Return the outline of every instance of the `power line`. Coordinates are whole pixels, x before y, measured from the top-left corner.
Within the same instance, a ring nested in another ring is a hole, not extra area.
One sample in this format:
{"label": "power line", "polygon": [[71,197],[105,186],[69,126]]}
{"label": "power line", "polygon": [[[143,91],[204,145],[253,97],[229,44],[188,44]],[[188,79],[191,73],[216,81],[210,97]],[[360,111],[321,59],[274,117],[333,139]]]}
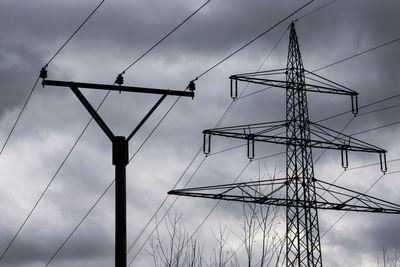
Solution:
{"label": "power line", "polygon": [[[201,223],[198,228],[196,228],[195,232],[190,236],[189,241],[198,230],[205,221],[215,209],[221,200],[219,200],[215,205],[210,212],[206,217]],[[372,129],[361,132],[359,133],[362,133],[373,130],[378,129],[396,124],[396,123],[392,123],[384,126],[373,128]],[[346,124],[342,131],[349,126],[349,124],[353,121],[354,117]],[[379,179],[369,188],[365,194],[369,192],[368,191],[381,179]],[[343,171],[337,178],[335,181],[336,182],[339,177],[345,172]],[[323,152],[317,160],[321,158],[320,157],[324,154]],[[343,217],[344,217],[345,214],[339,219],[339,220]],[[397,171],[395,172],[391,172],[393,173],[397,173]],[[358,133],[357,133],[355,134],[360,134]],[[280,153],[279,153],[277,154],[282,154]],[[335,225],[337,223],[336,221]],[[396,122],[399,123],[400,123],[400,122]],[[334,225],[331,227],[332,228]],[[398,172],[400,172],[399,170]],[[382,176],[383,178],[383,175]]]}
{"label": "power line", "polygon": [[[13,125],[4,143],[0,152],[0,156],[2,154],[9,140],[15,129],[15,128],[19,121],[22,115],[25,110],[28,103],[29,102],[34,91],[40,78],[40,76],[38,76],[28,95],[28,96],[23,105],[18,115],[16,120]],[[56,52],[50,59],[46,64],[44,68],[46,68],[50,63],[61,51],[69,42],[79,31],[94,14],[100,7],[104,2],[106,0],[102,0],[96,7],[71,35]],[[1,258],[0,256],[0,260],[1,262]]]}
{"label": "power line", "polygon": [[295,20],[296,21],[298,21],[316,12],[317,12],[322,9],[332,4],[337,1],[339,0],[334,0],[332,1],[327,3],[321,6],[320,7],[313,10],[309,12],[304,15],[303,15]]}
{"label": "power line", "polygon": [[[131,260],[128,266],[130,266],[135,259],[144,247],[153,234],[157,229],[160,224],[169,212],[173,206],[176,202],[178,198],[179,197],[175,197],[175,198],[168,208],[164,214],[158,222],[156,222],[156,225],[138,250]],[[206,158],[207,157],[203,157],[202,161],[200,163],[194,171],[186,183],[185,186],[187,186],[193,178],[202,165]],[[132,249],[134,244],[133,243],[130,247],[131,251]],[[161,209],[162,205],[160,205],[158,209],[158,210]],[[140,237],[140,236],[134,241],[138,242],[137,241]],[[157,213],[154,213],[153,216],[155,217]],[[164,201],[164,203],[167,198],[169,197],[167,196]],[[151,220],[149,220],[148,224],[150,224]],[[175,186],[177,185],[179,181],[175,184]],[[181,178],[182,178],[184,174],[182,174]],[[144,230],[141,232],[144,232],[145,228]],[[129,250],[128,254],[130,252]]]}
{"label": "power line", "polygon": [[[155,45],[150,49],[143,55],[137,60],[128,67],[124,72],[129,68],[132,66],[142,58],[163,40],[164,40],[174,31],[186,21],[187,21],[187,19],[182,23],[169,34],[168,34]],[[147,138],[146,138],[144,144],[143,142],[139,149],[141,148],[158,126],[169,112],[177,102],[180,99],[178,98],[164,116],[159,123],[153,130]],[[260,36],[258,37],[249,43],[245,45],[245,47],[240,48],[238,51],[230,55],[229,57],[233,56],[235,54],[260,37],[262,36]],[[192,14],[189,18],[192,16],[208,3],[209,1],[207,2],[197,10],[196,10],[194,14]],[[313,1],[313,0],[295,12],[293,14],[300,10]],[[130,158],[131,161],[136,154],[139,150]],[[218,65],[220,64],[227,59],[226,57],[226,59],[218,63]],[[261,35],[263,35],[270,30],[267,30],[266,32]],[[227,112],[226,112],[223,117],[223,119],[226,114],[227,116]],[[200,76],[202,76],[206,73],[204,73]],[[208,73],[211,69],[207,71]],[[199,77],[195,78],[198,79]],[[271,27],[270,31],[272,29]],[[281,39],[283,37],[282,35]],[[161,207],[160,205],[159,209]],[[157,211],[159,210],[158,208]]]}
{"label": "power line", "polygon": [[[50,181],[35,204],[22,224],[8,245],[0,258],[0,262],[4,256],[32,214],[54,180],[62,167],[86,130],[92,121],[92,117],[86,125],[76,141],[59,167],[55,174]],[[56,57],[67,44],[93,15],[106,0],[102,0],[97,6],[72,34],[67,40],[57,51],[46,64],[45,67]],[[197,10],[190,16],[162,39],[137,60],[127,68],[124,72],[132,66],[150,52],[154,48],[164,40],[170,35],[178,28],[182,25],[203,7],[212,0],[208,0],[201,8]],[[28,102],[33,91],[37,84],[40,77],[38,77],[33,88],[32,89],[29,96],[24,105],[19,115],[17,120],[14,125],[10,134],[0,153],[2,152],[18,121],[25,107]],[[136,152],[130,159],[131,160],[136,154],[144,144],[159,125],[166,116],[175,105],[179,99],[178,98],[150,134],[142,144],[140,148]],[[101,106],[109,95],[110,91],[109,90],[96,110],[98,111]],[[98,199],[100,200],[102,196]]]}
{"label": "power line", "polygon": [[[223,118],[226,117],[227,114],[230,110],[232,108],[231,105],[230,105],[225,113],[224,112]],[[210,70],[217,66],[224,61],[226,60],[224,59],[209,69]],[[364,107],[371,106],[371,105],[379,103],[383,101],[383,100],[379,101],[375,102],[377,103],[372,103],[365,106]],[[345,60],[342,60],[340,62],[336,62],[327,66],[326,67],[341,63],[341,62],[345,61]],[[349,59],[362,54],[366,53],[365,51],[364,53],[360,53],[354,56],[347,58],[346,60]],[[195,80],[202,76],[203,75],[199,75]],[[203,74],[207,73],[207,71],[203,73]],[[244,97],[242,97],[237,98],[240,99]],[[160,208],[160,207],[156,210],[158,211]],[[237,52],[241,50],[239,48],[239,50]],[[348,124],[350,124],[351,120]],[[345,128],[348,126],[347,124]],[[149,223],[145,225],[147,226]],[[363,107],[359,107],[362,108],[364,108]],[[142,230],[141,234],[143,232]],[[318,71],[317,69],[316,71]],[[228,150],[230,150],[229,148]]]}
{"label": "power line", "polygon": [[[179,197],[180,196],[176,196],[174,200],[170,205],[162,217],[156,224],[156,225],[136,253],[132,259],[130,263],[132,263],[146,244],[151,237],[154,232],[155,232],[162,221],[166,216],[173,206]],[[184,189],[188,185],[193,178],[194,176],[200,168],[204,161],[205,161],[206,157],[203,158],[203,159],[197,167],[186,183],[185,182]],[[284,153],[275,153],[277,154],[273,154],[265,156],[261,158],[253,159],[253,161],[257,161],[258,160],[277,156],[282,154]],[[177,185],[179,183],[176,183],[173,188],[174,189]],[[158,209],[159,210],[160,209],[162,205],[160,205]],[[148,223],[148,225],[151,221],[151,219]],[[153,216],[157,215],[155,213]],[[137,238],[135,241],[139,240]],[[208,155],[211,156],[211,155],[212,154]],[[238,179],[234,180],[237,181],[237,180]],[[133,247],[132,245],[131,248]]]}
{"label": "power line", "polygon": [[374,47],[366,50],[364,51],[349,57],[343,59],[335,62],[326,66],[319,68],[313,71],[314,72],[320,71],[320,70],[328,68],[335,65],[351,59],[359,56],[370,52],[377,49],[388,45],[394,43],[398,41],[400,41],[400,38],[395,38],[397,39],[392,40]]}
{"label": "power line", "polygon": [[149,49],[132,63],[119,74],[126,74],[124,73],[139,61],[157,46],[166,39],[179,28],[186,22],[191,18],[197,13],[211,1],[212,0],[208,0],[201,6],[189,16],[174,28],[167,34],[156,43]]}
{"label": "power line", "polygon": [[89,15],[78,27],[70,36],[64,43],[56,52],[50,59],[46,64],[45,67],[47,67],[50,63],[61,51],[69,42],[79,31],[94,14],[101,6],[105,1],[106,0],[102,0],[96,7]]}
{"label": "power line", "polygon": [[[367,194],[382,178],[386,175],[394,174],[396,173],[400,173],[400,171],[392,171],[394,172],[389,172],[385,174],[383,174],[375,180],[375,181],[368,189],[364,194]],[[343,217],[349,212],[347,211],[339,217],[325,232],[321,235],[321,238],[323,238],[338,222],[343,219]],[[355,202],[358,203],[359,201]]]}
{"label": "power line", "polygon": [[[169,195],[168,194],[153,214],[150,219],[146,224],[137,237],[131,245],[128,251],[128,254],[136,243],[155,217],[158,212],[164,204],[167,199],[168,199]],[[237,102],[233,100],[229,105],[217,123],[215,128],[221,124]],[[258,69],[259,71],[271,55],[287,31],[287,28],[278,40],[267,55]],[[201,145],[198,151],[181,176],[172,188],[174,189],[181,180],[189,168],[202,150]],[[133,259],[134,259],[144,246],[156,229],[155,227],[146,240]],[[164,214],[163,218],[166,216],[167,212],[171,209],[177,198],[176,198],[173,203],[168,209],[166,213]],[[242,95],[248,87],[250,85],[248,84],[242,91],[240,95]],[[199,165],[196,170],[197,171],[203,163],[205,158],[204,158]],[[193,174],[187,183],[186,183],[185,187],[188,183],[193,177]],[[222,151],[212,154],[213,155],[218,153],[222,153]]]}
{"label": "power line", "polygon": [[[58,168],[45,188],[42,192],[38,199],[19,228],[17,232],[16,232],[4,251],[0,257],[0,261],[2,260],[9,249],[29,219],[49,188],[52,183],[69,157],[86,130],[90,124],[92,120],[91,118],[88,123],[85,125],[84,129],[80,134]],[[97,109],[98,110],[105,100],[108,95],[108,93],[107,93],[100,104]]]}
{"label": "power line", "polygon": [[[202,222],[200,225],[201,226],[206,219],[207,219],[210,214],[210,212]],[[218,201],[214,207],[211,212],[212,212],[219,203]],[[344,127],[346,128],[350,123],[353,119]],[[393,123],[389,125],[387,126],[393,125]],[[195,232],[199,229],[197,228]],[[381,127],[376,127],[379,128],[383,128]],[[376,184],[375,182],[374,186]],[[192,234],[191,238],[193,236]],[[371,130],[373,130],[372,128]]]}
{"label": "power line", "polygon": [[45,266],[48,266],[55,257],[68,241],[72,236],[75,232],[80,226],[87,217],[97,205],[102,198],[111,187],[114,184],[115,180],[113,180],[108,186],[104,192],[103,192],[98,200],[92,206],[87,212],[81,220],[76,226],[73,230],[63,242],[57,249],[53,254],[46,264]]}
{"label": "power line", "polygon": [[373,128],[365,130],[355,133],[354,133],[349,136],[352,136],[361,134],[365,133],[379,129],[385,128],[388,127],[395,125],[400,124],[400,121],[396,121],[398,122],[395,122],[387,124]]}
{"label": "power line", "polygon": [[[9,249],[32,214],[55,178],[74,148],[89,125],[92,119],[90,119],[88,123],[85,127],[82,133],[81,133],[69,152],[68,151],[66,158],[62,162],[60,166],[38,199],[18,230],[13,237],[0,257],[0,261],[2,260]],[[47,63],[45,67],[47,67],[50,62],[55,58],[68,43],[77,33],[99,8],[103,4],[105,0],[102,0],[96,7],[89,15],[79,26],[66,41],[57,51],[50,59]],[[3,151],[18,122],[27,105],[36,86],[40,78],[39,76],[33,86],[16,120],[0,153],[0,155]],[[98,108],[100,108],[108,94],[107,94],[103,100]]]}
{"label": "power line", "polygon": [[[379,48],[381,48],[398,41],[400,40],[400,38],[397,38],[393,40],[382,44],[372,48],[366,50],[356,54],[337,61],[328,65],[319,68],[312,71],[313,72],[317,72],[324,69],[331,67],[335,65],[346,61],[362,55],[370,52]],[[272,87],[268,87],[252,93],[248,95],[243,96],[242,98],[262,92],[267,90],[271,88]],[[349,112],[347,112],[342,113],[345,114]]]}
{"label": "power line", "polygon": [[[110,186],[114,183],[114,179],[109,186],[101,195],[97,200],[93,206],[92,206],[84,217],[74,229],[73,231],[62,244],[62,247],[58,251],[62,249],[62,248],[90,213],[105,194]],[[156,211],[141,231],[139,235],[130,246],[128,250],[128,254],[130,252],[141,236],[147,228],[158,212],[167,200],[169,196],[167,196],[159,206]],[[199,150],[194,157],[183,173],[181,177],[178,181],[173,187],[174,189],[183,176],[188,170],[202,150]],[[263,159],[283,154],[286,152],[281,152],[274,154],[257,158],[252,161],[254,161]],[[373,163],[375,164],[371,164],[350,168],[346,170],[352,170],[381,164],[379,163]],[[142,246],[135,255],[132,262],[134,259],[143,248],[147,241],[151,236],[151,235],[156,229],[154,228],[152,232],[148,237]],[[210,156],[224,152],[241,147],[242,145],[210,154]],[[176,201],[178,197],[176,197],[174,201],[167,210],[160,221],[161,222]],[[334,183],[346,172],[344,171],[335,179]],[[399,161],[400,159],[394,159],[387,162],[392,162]],[[194,177],[194,173],[189,180],[186,184]],[[195,174],[201,165],[201,163],[197,168]],[[134,155],[136,155],[138,151],[136,151]],[[139,149],[144,145],[142,144]],[[134,158],[132,156],[131,160]],[[160,223],[156,226],[158,227]],[[370,106],[370,104],[367,105]]]}
{"label": "power line", "polygon": [[251,40],[241,47],[218,62],[214,65],[199,75],[194,79],[194,81],[198,80],[198,79],[206,74],[221,64],[225,61],[233,56],[254,42],[260,38],[264,35],[272,30],[281,24],[289,18],[313,2],[315,0],[311,0],[284,18],[274,25],[263,32],[253,39]]}
{"label": "power line", "polygon": [[[19,121],[32,95],[36,87],[40,77],[38,76],[35,82],[28,95],[28,96],[23,105],[8,135],[5,142],[4,143],[0,152],[0,156],[2,154],[10,138],[13,133],[15,128]],[[1,261],[1,257],[0,259]]]}
{"label": "power line", "polygon": [[[201,222],[195,230],[187,240],[186,242],[178,252],[176,255],[179,255],[183,249],[190,241],[197,232],[217,207],[221,200],[218,200],[216,203],[206,216]],[[251,162],[251,160],[250,159],[241,171],[234,180],[233,183],[235,183],[245,171],[247,169]],[[174,263],[176,259],[176,256],[172,262]],[[173,263],[172,265],[174,265]]]}
{"label": "power line", "polygon": [[221,63],[222,63],[222,62],[221,61]]}

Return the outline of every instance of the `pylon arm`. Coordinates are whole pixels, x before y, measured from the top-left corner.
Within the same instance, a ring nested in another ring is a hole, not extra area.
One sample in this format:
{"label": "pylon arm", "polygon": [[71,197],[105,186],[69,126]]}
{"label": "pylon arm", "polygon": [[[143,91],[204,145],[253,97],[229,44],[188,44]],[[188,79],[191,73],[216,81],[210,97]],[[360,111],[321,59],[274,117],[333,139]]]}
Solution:
{"label": "pylon arm", "polygon": [[[334,94],[357,96],[358,94],[357,92],[314,73],[306,70],[302,70],[305,76],[308,80],[312,81],[312,83],[304,83],[298,84],[294,82],[290,82],[286,81],[286,69],[278,69],[276,70],[265,71],[259,72],[248,73],[242,74],[238,74],[230,76],[231,80],[247,82],[251,83],[283,88],[286,89],[301,88],[306,91],[323,93]],[[235,86],[237,87],[237,82],[235,82]],[[233,85],[232,81],[230,85]],[[237,91],[237,88],[233,89]]]}
{"label": "pylon arm", "polygon": [[386,150],[380,148],[360,140],[347,135],[345,135],[315,123],[309,122],[311,135],[311,139],[309,140],[298,138],[289,138],[285,136],[285,129],[287,122],[281,121],[255,124],[209,129],[203,131],[204,136],[211,135],[229,137],[239,139],[252,140],[260,142],[264,142],[288,145],[294,145],[326,149],[331,149],[353,151],[379,153],[386,153]]}
{"label": "pylon arm", "polygon": [[307,208],[315,208],[327,210],[336,210],[362,212],[400,214],[400,205],[351,190],[315,179],[312,180],[315,183],[316,195],[316,201],[288,201],[285,197],[285,189],[288,183],[295,183],[303,179],[289,181],[285,178],[278,178],[278,179],[239,183],[182,189],[169,191],[168,194],[186,196],[242,202],[273,205],[278,206],[295,206]]}

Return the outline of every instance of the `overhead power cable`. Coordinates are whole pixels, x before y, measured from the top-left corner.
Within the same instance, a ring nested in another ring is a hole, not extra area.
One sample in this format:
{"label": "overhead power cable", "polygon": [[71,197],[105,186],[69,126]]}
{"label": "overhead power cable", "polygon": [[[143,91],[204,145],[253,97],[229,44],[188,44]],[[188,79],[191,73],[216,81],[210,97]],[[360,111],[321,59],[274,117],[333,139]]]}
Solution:
{"label": "overhead power cable", "polygon": [[[222,62],[221,61],[221,63],[222,63]],[[132,158],[131,157],[131,159],[132,159]]]}
{"label": "overhead power cable", "polygon": [[70,36],[64,43],[56,52],[50,59],[46,64],[45,67],[47,67],[51,62],[61,51],[70,41],[80,30],[95,13],[102,5],[105,1],[106,0],[102,0],[95,8],[78,27]]}
{"label": "overhead power cable", "polygon": [[[265,31],[232,53],[220,61],[195,78],[194,81],[197,80],[221,64],[225,61],[230,58],[236,54],[267,33],[282,23],[290,17],[298,12],[315,0],[312,0],[301,7],[282,20]],[[236,102],[232,101],[221,118],[217,125],[224,120],[227,115],[234,104]],[[146,222],[145,228],[147,228],[151,221],[164,203],[165,203],[166,199],[164,199],[161,204],[156,210],[156,212],[147,223]],[[283,33],[280,39],[279,39],[277,43],[279,43],[281,39],[282,39],[284,34]],[[139,235],[139,238],[144,231],[144,230],[142,230]],[[134,244],[137,242],[138,238],[134,240]],[[274,50],[276,46],[274,46],[273,50]],[[264,60],[263,64],[264,64],[266,60]],[[130,246],[131,249],[134,246]]]}
{"label": "overhead power cable", "polygon": [[[138,241],[153,219],[169,197],[169,195],[167,195],[156,210],[148,221],[130,246],[128,252],[129,253]],[[226,117],[233,107],[238,101],[232,101],[228,106],[223,114],[215,126],[215,128],[220,126],[220,124],[224,121]],[[286,29],[275,44],[267,55],[258,69],[259,71],[271,55],[278,45],[287,31]],[[183,173],[173,187],[174,190],[175,188],[184,176],[197,157],[202,151],[202,147],[200,147],[198,151],[193,158]],[[155,227],[151,232],[151,233],[145,241],[141,247],[135,255],[132,260],[133,261],[144,246],[147,242],[156,229]],[[163,216],[163,218],[165,217],[176,201],[178,197],[177,196]],[[243,90],[240,95],[242,95],[248,87],[249,83]],[[198,166],[196,170],[201,166],[205,158],[204,158]],[[193,177],[193,174],[188,181],[185,186],[188,184]],[[211,156],[221,152],[217,152],[208,156]],[[161,219],[159,222],[163,221]],[[158,227],[158,223],[156,227]]]}
{"label": "overhead power cable", "polygon": [[[219,62],[212,67],[207,71],[200,75],[194,80],[196,80],[206,73],[214,68],[230,57],[229,55],[228,57]],[[331,64],[328,66],[334,66],[332,65],[338,64],[344,61],[343,59],[342,61]],[[321,9],[336,1],[332,1],[332,2],[322,7],[321,7],[317,9]],[[231,56],[240,51],[241,49],[240,47],[240,49],[233,53]],[[364,50],[364,53],[360,53],[355,56],[360,55],[366,53]],[[232,105],[230,105],[227,110],[227,111],[230,110],[231,106]],[[150,221],[146,224],[146,228],[148,224],[149,226]],[[229,112],[225,112],[225,114],[223,115],[225,115]],[[164,201],[161,203],[165,203],[165,199]],[[160,207],[156,210],[158,211],[160,208]],[[152,219],[154,216],[153,214]],[[349,59],[353,57],[348,58]],[[239,96],[238,100],[240,98]],[[143,231],[140,232],[143,233]],[[305,17],[304,15],[303,17]],[[327,65],[326,67],[328,67]]]}
{"label": "overhead power cable", "polygon": [[352,136],[362,134],[373,131],[375,130],[384,128],[399,124],[400,124],[400,121],[396,121],[398,122],[395,122],[387,124],[373,128],[365,130],[355,133],[354,133],[349,136]]}
{"label": "overhead power cable", "polygon": [[[11,241],[6,248],[6,249],[0,257],[0,261],[4,256],[30,217],[54,180],[62,167],[86,130],[92,121],[92,117],[86,125],[76,141],[61,164],[57,171],[48,184],[35,204],[22,224],[19,229],[16,233]],[[67,40],[57,51],[54,56],[50,58],[45,67],[56,57],[67,44],[78,32],[84,25],[93,15],[106,0],[102,0],[97,6],[72,34]],[[164,40],[189,19],[209,2],[212,0],[208,0],[201,8],[197,10],[177,27],[162,39],[137,60],[134,62],[136,63],[146,55],[154,48]],[[155,130],[161,122],[170,111],[175,105],[179,98],[178,98],[167,112],[159,123],[153,130],[142,145],[143,146],[150,136]],[[110,92],[109,90],[108,92],[102,100],[100,105],[97,107],[97,112],[99,109],[107,98]],[[24,106],[24,109],[31,95],[38,82],[39,76]],[[22,110],[12,130],[14,129],[23,111]],[[134,157],[141,147],[136,151],[136,152],[130,159],[130,160]],[[4,145],[0,153],[0,155],[5,146]],[[8,136],[7,142],[9,138]]]}
{"label": "overhead power cable", "polygon": [[102,198],[115,182],[115,178],[107,187],[106,189],[90,209],[89,209],[81,220],[63,242],[52,255],[50,259],[47,262],[45,266],[48,266],[51,262],[64,246],[87,217],[97,205]]}
{"label": "overhead power cable", "polygon": [[326,66],[319,68],[313,71],[314,72],[316,72],[330,67],[343,62],[359,56],[373,51],[377,49],[381,48],[396,42],[400,41],[400,40],[399,36],[398,38],[392,40],[374,47],[349,57],[343,59],[335,62]]}
{"label": "overhead power cable", "polygon": [[[175,260],[177,259],[177,255],[179,255],[186,246],[197,232],[217,207],[221,200],[218,200],[217,202],[209,212],[206,216],[201,222],[195,230],[186,241],[182,246],[176,255],[172,262],[173,263],[172,266],[176,265],[175,264]],[[233,183],[234,183],[238,180],[248,167],[250,165],[251,161],[250,159],[247,163],[234,180]],[[129,265],[132,263],[132,260],[131,263]]]}
{"label": "overhead power cable", "polygon": [[[400,171],[395,171],[391,172],[387,172],[386,174],[383,174],[377,178],[371,186],[366,190],[364,194],[368,194],[368,193],[383,177],[391,174],[400,173]],[[332,229],[336,226],[338,222],[342,220],[349,211],[346,211],[321,235],[321,239]],[[356,204],[360,201],[356,201],[356,203],[354,204]]]}
{"label": "overhead power cable", "polygon": [[326,7],[332,4],[337,1],[339,0],[334,0],[332,1],[331,1],[307,13],[296,19],[295,21],[298,21],[312,14],[317,12]]}
{"label": "overhead power cable", "polygon": [[139,57],[132,63],[121,72],[120,74],[123,74],[139,61],[157,46],[166,39],[173,33],[178,29],[191,18],[197,13],[211,1],[212,0],[208,0],[201,6],[189,16],[174,28],[167,34],[156,43],[143,54]]}
{"label": "overhead power cable", "polygon": [[[25,101],[7,137],[1,149],[0,154],[0,156],[3,152],[20,119],[25,110],[28,103],[29,102],[34,91],[40,78],[40,76],[38,76],[31,89],[26,100]],[[50,63],[61,51],[70,41],[79,31],[94,14],[100,7],[105,1],[106,0],[102,0],[96,7],[86,18],[78,27],[61,46],[51,58],[49,59],[44,68],[46,68]],[[0,256],[0,260],[1,262],[1,258]]]}
{"label": "overhead power cable", "polygon": [[[0,156],[2,154],[10,138],[14,131],[14,130],[20,119],[20,118],[25,110],[26,107],[35,89],[40,78],[39,76],[38,76],[28,95],[28,96],[23,105],[12,127],[6,138],[5,142],[4,142],[0,152]],[[1,257],[0,259],[1,261]]]}
{"label": "overhead power cable", "polygon": [[[77,139],[72,146],[56,171],[43,191],[26,217],[16,233],[15,233],[13,237],[0,257],[0,261],[2,260],[13,243],[35,210],[47,191],[54,180],[57,176],[61,169],[64,165],[66,161],[69,157],[86,130],[90,124],[92,120],[92,117],[86,125],[85,125],[84,129],[80,134]],[[99,105],[97,109],[98,110],[104,102],[108,94],[109,93],[107,93],[100,104]]]}
{"label": "overhead power cable", "polygon": [[[312,71],[313,72],[317,72],[324,69],[331,67],[338,64],[354,58],[365,54],[371,52],[375,50],[386,46],[396,42],[400,41],[400,38],[397,38],[393,40],[382,44],[372,48],[366,50],[356,54],[337,61],[328,65],[318,68]],[[269,89],[273,87],[267,87],[263,89],[261,89],[257,91],[241,97],[242,98],[248,97],[249,96],[260,93]],[[346,112],[342,113],[344,114],[348,113]],[[339,116],[341,115],[336,115]]]}
{"label": "overhead power cable", "polygon": [[[216,204],[210,212],[206,217],[201,223],[199,227],[195,230],[196,233],[199,228],[210,215],[219,203],[218,201]],[[345,126],[345,128],[350,124],[352,120]],[[191,239],[193,235],[189,238],[189,240]],[[349,59],[351,58],[348,58],[345,60]],[[335,64],[339,63],[341,62],[338,62]],[[394,124],[389,124],[392,125]],[[378,127],[381,128],[383,127]]]}
{"label": "overhead power cable", "polygon": [[[72,147],[72,148],[68,153],[66,157],[62,162],[60,166],[57,170],[55,174],[52,178],[27,216],[18,230],[13,237],[0,257],[0,261],[2,260],[11,246],[22,229],[30,217],[40,201],[57,175],[61,168],[81,137],[83,132],[82,133]],[[70,41],[79,31],[94,14],[106,0],[102,0],[90,14],[86,18],[71,35],[49,60],[46,64],[45,67],[53,60]],[[32,95],[35,89],[40,78],[40,76],[38,76],[17,118],[0,152],[1,155],[12,134]],[[84,129],[85,131],[89,124],[91,119]]]}
{"label": "overhead power cable", "polygon": [[311,0],[293,12],[291,13],[283,19],[278,22],[271,27],[266,30],[253,39],[248,42],[247,43],[224,58],[208,69],[196,77],[193,81],[195,81],[209,72],[239,52],[269,32],[281,24],[288,19],[313,2],[315,0]]}
{"label": "overhead power cable", "polygon": [[[155,213],[153,215],[142,230],[138,237],[142,235],[149,225],[154,218],[154,217],[158,212],[164,204],[168,197],[168,195],[164,200],[159,206]],[[87,214],[86,213],[83,220],[85,219],[105,194],[108,189],[102,193],[99,199],[97,199],[95,203],[89,210]],[[253,160],[253,161],[258,160],[264,159],[268,157],[280,155],[285,154],[285,152],[281,152],[275,154],[261,157]],[[371,164],[360,166],[355,167],[347,169],[348,170],[356,169],[377,165],[381,164],[379,163],[373,163],[375,164]],[[196,155],[192,160],[192,161],[187,167],[183,174],[185,174],[193,163],[197,156],[201,151],[202,150],[199,150]],[[215,152],[215,153],[209,155],[211,156],[215,154],[219,154],[242,146],[244,145],[240,145],[240,146],[233,147],[233,148]],[[135,244],[137,243],[138,239],[137,237],[135,240],[130,246],[128,251],[130,252]],[[70,238],[83,221],[82,221],[74,228],[73,233],[72,233],[68,236],[68,240]],[[364,106],[370,106],[375,105],[382,102],[383,101],[378,101],[371,103]],[[389,160],[388,163],[400,160],[400,159],[392,159],[394,160]],[[345,171],[343,171],[340,175],[335,181],[334,183],[336,182],[339,177],[345,173]],[[114,179],[109,186],[109,187],[114,183]],[[62,243],[63,245],[61,246],[64,246],[67,240]],[[133,154],[135,155],[139,151],[137,151]],[[172,206],[171,206],[167,209],[170,210]],[[142,142],[141,148],[144,144]],[[130,159],[132,160],[134,156]],[[59,249],[60,251],[62,247]],[[180,180],[179,178],[178,183]],[[149,238],[151,235],[150,233]]]}

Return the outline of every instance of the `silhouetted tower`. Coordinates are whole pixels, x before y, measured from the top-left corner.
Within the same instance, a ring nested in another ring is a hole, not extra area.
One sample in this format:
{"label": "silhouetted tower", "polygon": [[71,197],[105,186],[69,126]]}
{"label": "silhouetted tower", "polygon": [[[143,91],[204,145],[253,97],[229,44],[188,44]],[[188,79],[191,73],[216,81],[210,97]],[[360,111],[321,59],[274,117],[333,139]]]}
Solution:
{"label": "silhouetted tower", "polygon": [[[286,89],[286,120],[253,124],[210,129],[204,130],[204,153],[209,154],[211,147],[211,135],[247,140],[247,154],[250,159],[254,158],[254,142],[264,142],[286,145],[286,177],[260,181],[172,190],[169,194],[272,205],[286,207],[286,266],[291,267],[322,267],[322,261],[318,217],[318,209],[322,209],[380,213],[400,214],[400,205],[386,201],[314,178],[312,148],[340,150],[342,158],[342,165],[345,170],[348,166],[348,151],[375,153],[380,154],[380,165],[383,172],[387,171],[385,150],[352,137],[327,128],[309,120],[307,97],[307,92],[316,92],[320,93],[351,96],[352,114],[358,113],[357,92],[329,80],[304,69],[294,24],[291,22],[287,65],[285,69],[231,75],[231,97],[236,100],[238,81],[242,81]],[[306,79],[312,81],[306,83]]]}
{"label": "silhouetted tower", "polygon": [[[299,140],[293,144],[286,144],[286,177],[287,181],[286,196],[288,202],[292,202],[300,203],[300,199],[306,202],[316,202],[315,190],[313,160],[311,147],[307,145],[310,141],[310,134],[309,119],[307,101],[307,95],[305,90],[305,78],[304,69],[294,24],[291,24],[288,55],[286,71],[287,90],[286,91],[286,120],[287,122],[286,133],[287,140]],[[297,205],[295,206],[288,206],[286,212],[286,228],[287,238],[286,257],[288,262],[288,266],[322,266],[319,230],[318,221],[318,212],[316,206],[306,206],[302,207]]]}

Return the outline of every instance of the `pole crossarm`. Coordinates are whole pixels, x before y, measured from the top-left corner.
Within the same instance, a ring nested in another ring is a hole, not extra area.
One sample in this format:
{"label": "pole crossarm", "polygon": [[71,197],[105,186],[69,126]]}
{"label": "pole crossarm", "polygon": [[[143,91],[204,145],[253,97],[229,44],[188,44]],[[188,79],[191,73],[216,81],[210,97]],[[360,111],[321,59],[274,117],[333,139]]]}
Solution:
{"label": "pole crossarm", "polygon": [[[296,201],[288,201],[285,196],[285,192],[287,185],[287,178],[277,178],[277,179],[228,184],[181,189],[169,191],[168,194],[175,195],[196,197],[201,198],[218,199],[230,201],[254,203],[288,207],[286,206],[309,208],[314,208],[326,210],[335,210],[361,212],[377,213],[400,214],[400,205],[342,187],[315,179],[313,179],[315,186],[316,201],[306,201],[302,200]],[[294,179],[290,182],[294,183]]]}
{"label": "pole crossarm", "polygon": [[89,89],[93,89],[108,90],[122,92],[133,92],[140,93],[168,95],[188,97],[194,97],[194,92],[188,91],[184,91],[164,89],[147,88],[141,87],[126,86],[114,85],[103,84],[85,83],[79,82],[65,81],[45,80],[41,81],[43,86],[49,85],[47,86],[68,87],[73,87]]}
{"label": "pole crossarm", "polygon": [[[305,145],[309,147],[340,150],[378,153],[382,154],[387,152],[385,150],[373,145],[350,136],[338,132],[318,124],[309,122],[310,127],[311,139],[309,140],[298,138],[289,138],[285,136],[285,130],[288,122],[284,121],[278,121],[274,122],[260,123],[255,124],[234,126],[228,127],[207,129],[203,131],[203,135],[212,135],[228,137],[239,139],[244,139],[250,141],[264,142],[288,145]],[[211,140],[208,138],[203,138],[206,140]]]}
{"label": "pole crossarm", "polygon": [[[232,80],[240,81],[282,88],[286,89],[290,89],[297,88],[305,86],[302,90],[313,92],[344,95],[357,96],[358,94],[357,92],[337,83],[334,82],[314,73],[306,70],[303,70],[306,78],[314,83],[310,83],[300,84],[293,81],[288,82],[285,78],[286,73],[286,69],[277,69],[273,70],[265,71],[248,73],[231,75],[230,78]],[[236,82],[234,86],[237,86]]]}

